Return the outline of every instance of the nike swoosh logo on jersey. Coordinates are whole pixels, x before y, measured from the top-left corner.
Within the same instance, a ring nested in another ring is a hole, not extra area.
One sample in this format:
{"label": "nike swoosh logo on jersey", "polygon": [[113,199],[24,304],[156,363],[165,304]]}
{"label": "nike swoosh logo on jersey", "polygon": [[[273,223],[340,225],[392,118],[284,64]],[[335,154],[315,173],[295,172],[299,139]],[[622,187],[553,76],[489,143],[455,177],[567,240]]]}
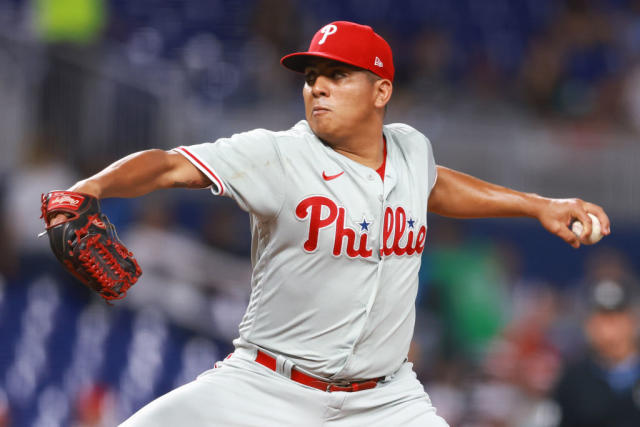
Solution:
{"label": "nike swoosh logo on jersey", "polygon": [[339,177],[340,176],[345,172],[343,171],[335,175],[326,175],[326,174],[323,170],[322,176],[325,181],[329,181]]}

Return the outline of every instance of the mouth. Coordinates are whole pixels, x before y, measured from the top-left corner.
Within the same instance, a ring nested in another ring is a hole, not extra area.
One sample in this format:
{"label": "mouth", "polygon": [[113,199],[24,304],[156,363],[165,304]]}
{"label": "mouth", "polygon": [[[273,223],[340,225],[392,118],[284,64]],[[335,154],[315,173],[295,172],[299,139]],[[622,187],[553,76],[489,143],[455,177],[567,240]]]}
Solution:
{"label": "mouth", "polygon": [[324,114],[329,112],[331,111],[327,108],[322,106],[314,106],[312,110],[312,115],[317,115]]}

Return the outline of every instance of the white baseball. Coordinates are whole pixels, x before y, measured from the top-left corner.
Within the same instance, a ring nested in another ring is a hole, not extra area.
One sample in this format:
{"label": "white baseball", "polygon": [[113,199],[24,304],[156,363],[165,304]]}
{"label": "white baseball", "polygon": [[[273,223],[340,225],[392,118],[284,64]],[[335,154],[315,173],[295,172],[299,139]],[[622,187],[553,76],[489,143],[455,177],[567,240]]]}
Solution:
{"label": "white baseball", "polygon": [[[593,244],[598,242],[603,237],[601,233],[601,225],[598,219],[594,214],[588,213],[589,216],[592,222],[592,231],[589,237],[588,241]],[[571,229],[574,234],[579,237],[582,235],[583,229],[583,225],[580,221],[576,220],[571,224]]]}

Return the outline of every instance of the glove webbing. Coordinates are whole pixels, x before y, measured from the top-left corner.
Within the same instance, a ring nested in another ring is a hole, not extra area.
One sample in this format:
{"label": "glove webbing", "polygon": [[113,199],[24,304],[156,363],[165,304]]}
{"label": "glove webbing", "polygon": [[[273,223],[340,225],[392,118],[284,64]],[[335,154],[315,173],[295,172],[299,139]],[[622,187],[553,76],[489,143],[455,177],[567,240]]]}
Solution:
{"label": "glove webbing", "polygon": [[[105,247],[100,241],[100,235],[93,235],[82,243],[86,246],[82,249],[78,249],[78,259],[94,281],[101,283],[108,283],[107,287],[103,288],[99,293],[105,300],[121,299],[125,297],[127,291],[131,286],[129,283],[132,278],[122,267],[114,256],[107,250],[106,246],[112,246],[122,257],[131,256],[133,255],[119,244],[107,238]],[[96,221],[100,221],[98,214],[88,217],[87,225],[75,232],[78,245],[81,239],[88,234],[89,227]],[[97,263],[92,251],[95,250],[106,260],[107,265],[116,276],[122,278],[119,280],[111,279],[100,263]],[[73,244],[70,240],[68,244]]]}

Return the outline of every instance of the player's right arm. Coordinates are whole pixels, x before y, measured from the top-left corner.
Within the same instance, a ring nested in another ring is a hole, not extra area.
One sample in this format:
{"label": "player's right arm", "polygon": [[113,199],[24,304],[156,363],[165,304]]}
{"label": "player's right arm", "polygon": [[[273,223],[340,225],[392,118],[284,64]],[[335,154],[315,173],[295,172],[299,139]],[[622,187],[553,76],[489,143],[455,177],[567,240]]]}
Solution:
{"label": "player's right arm", "polygon": [[[134,153],[115,162],[96,174],[78,182],[68,189],[71,191],[83,193],[100,198],[120,197],[125,198],[138,197],[159,189],[172,188],[205,188],[212,184],[211,180],[207,177],[182,155],[176,152],[157,149],[152,149]],[[62,213],[51,220],[52,226],[67,219]]]}
{"label": "player's right arm", "polygon": [[[585,238],[591,234],[591,220],[587,213],[596,214],[602,226],[603,235],[610,235],[610,220],[602,207],[576,198],[566,199],[557,199],[544,197],[531,193],[525,193],[490,183],[449,168],[437,166],[437,179],[429,196],[428,211],[445,216],[459,218],[509,217],[525,216],[538,219],[545,229],[561,238],[577,249],[581,243],[590,244]],[[583,237],[579,238],[569,229],[572,219],[577,219],[584,224]]]}
{"label": "player's right arm", "polygon": [[73,185],[69,190],[89,194],[99,198],[119,197],[124,198],[138,197],[159,189],[172,188],[204,188],[211,185],[211,180],[207,177],[182,155],[176,152],[157,149],[152,149],[131,154],[115,162],[96,174]]}

